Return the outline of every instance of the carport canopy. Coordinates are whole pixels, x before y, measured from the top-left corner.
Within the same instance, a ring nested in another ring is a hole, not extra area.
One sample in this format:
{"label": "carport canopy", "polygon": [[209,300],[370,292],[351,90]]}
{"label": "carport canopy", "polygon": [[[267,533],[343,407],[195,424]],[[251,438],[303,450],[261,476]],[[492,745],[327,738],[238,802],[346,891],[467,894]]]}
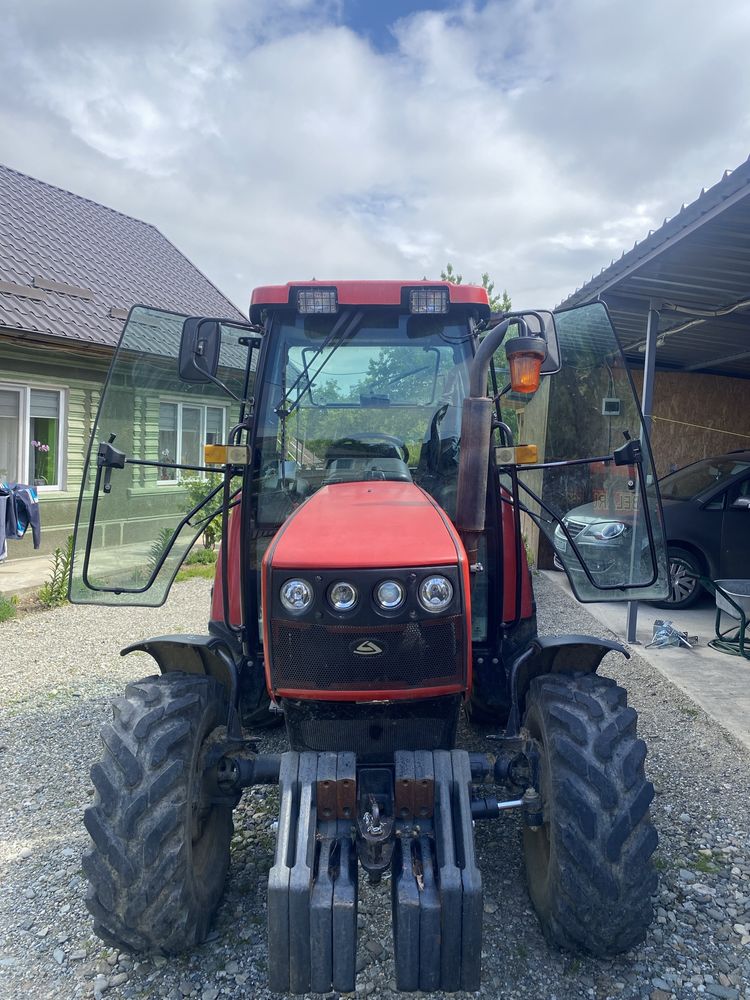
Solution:
{"label": "carport canopy", "polygon": [[[736,169],[725,173],[721,180],[667,221],[563,301],[559,309],[598,301],[606,302],[630,366],[643,369],[642,409],[649,428],[652,406],[655,370],[731,376],[750,380],[750,172],[750,159]],[[628,606],[627,640],[635,641],[637,605]]]}

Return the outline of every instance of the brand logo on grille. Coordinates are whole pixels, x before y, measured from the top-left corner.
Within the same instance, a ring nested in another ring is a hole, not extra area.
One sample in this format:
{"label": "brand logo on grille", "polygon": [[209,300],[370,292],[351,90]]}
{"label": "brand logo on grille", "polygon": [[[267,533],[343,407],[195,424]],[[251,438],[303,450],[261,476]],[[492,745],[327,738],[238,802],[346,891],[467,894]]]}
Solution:
{"label": "brand logo on grille", "polygon": [[382,654],[384,650],[382,646],[371,640],[364,640],[355,645],[354,644],[350,647],[354,653],[364,656],[373,656]]}

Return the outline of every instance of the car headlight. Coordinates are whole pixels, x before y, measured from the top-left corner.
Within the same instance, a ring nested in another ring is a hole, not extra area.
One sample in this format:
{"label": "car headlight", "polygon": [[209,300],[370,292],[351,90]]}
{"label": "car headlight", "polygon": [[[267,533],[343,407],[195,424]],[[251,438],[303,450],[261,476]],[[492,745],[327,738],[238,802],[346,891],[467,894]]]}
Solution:
{"label": "car headlight", "polygon": [[598,540],[610,540],[618,537],[623,534],[626,528],[624,523],[617,521],[611,521],[609,522],[601,522],[590,525],[588,533]]}
{"label": "car headlight", "polygon": [[310,584],[306,580],[298,578],[287,580],[280,589],[280,600],[285,609],[293,613],[301,613],[307,610],[311,605],[313,601],[313,590]]}
{"label": "car headlight", "polygon": [[385,580],[378,585],[375,591],[375,598],[376,602],[381,609],[388,611],[393,611],[398,609],[405,601],[405,590],[402,584],[395,580]]}
{"label": "car headlight", "polygon": [[352,584],[345,581],[341,581],[333,584],[329,589],[328,598],[330,603],[335,610],[339,612],[349,611],[356,605],[358,598],[358,592],[356,587]]}
{"label": "car headlight", "polygon": [[444,611],[452,601],[453,595],[453,585],[446,577],[438,575],[426,578],[420,585],[418,593],[419,601],[423,608],[429,612],[436,613]]}

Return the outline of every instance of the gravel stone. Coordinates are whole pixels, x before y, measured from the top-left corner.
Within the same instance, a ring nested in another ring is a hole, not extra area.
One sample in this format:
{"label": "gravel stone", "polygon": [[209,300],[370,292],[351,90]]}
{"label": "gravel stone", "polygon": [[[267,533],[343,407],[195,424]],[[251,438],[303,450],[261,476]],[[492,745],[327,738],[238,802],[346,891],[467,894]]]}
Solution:
{"label": "gravel stone", "polygon": [[[122,609],[68,606],[0,624],[3,662],[0,684],[3,805],[0,816],[0,1000],[32,995],[51,1000],[163,998],[213,1000],[273,1000],[267,987],[266,880],[272,861],[278,794],[272,786],[247,790],[236,811],[230,875],[210,941],[190,953],[174,957],[129,955],[104,945],[94,935],[85,903],[86,883],[80,864],[89,842],[80,817],[92,798],[88,770],[99,757],[99,729],[111,714],[110,701],[128,682],[155,672],[153,661],[142,653],[120,658],[119,648],[150,635],[206,631],[210,582],[193,580],[176,585],[165,607]],[[750,754],[638,656],[636,647],[630,660],[608,654],[599,670],[626,686],[650,752],[645,766],[658,791],[651,809],[659,833],[657,919],[643,945],[608,961],[564,954],[546,945],[529,902],[523,875],[519,818],[512,813],[476,825],[477,854],[484,881],[485,922],[481,1000],[547,997],[557,1000],[643,1000],[750,999]],[[396,1000],[389,879],[371,887],[361,878],[357,992],[379,1000]],[[586,633],[612,638],[606,629],[544,576],[536,575],[540,633]],[[469,748],[493,753],[493,744],[463,725],[460,741]],[[281,752],[286,748],[282,731],[258,734],[262,751]],[[441,994],[422,994],[422,1000],[444,1000]]]}

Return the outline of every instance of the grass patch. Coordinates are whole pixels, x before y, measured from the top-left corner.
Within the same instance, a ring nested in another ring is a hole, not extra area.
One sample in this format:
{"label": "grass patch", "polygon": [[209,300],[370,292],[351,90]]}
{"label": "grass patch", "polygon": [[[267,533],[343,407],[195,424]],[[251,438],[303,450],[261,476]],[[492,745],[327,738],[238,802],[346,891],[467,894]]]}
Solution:
{"label": "grass patch", "polygon": [[197,564],[191,565],[184,565],[178,572],[175,578],[177,582],[195,578],[213,579],[215,575],[215,569],[214,565]]}
{"label": "grass patch", "polygon": [[185,566],[198,565],[213,565],[217,562],[218,556],[217,551],[213,549],[199,548],[190,551],[187,556],[184,562]]}
{"label": "grass patch", "polygon": [[705,874],[716,874],[720,872],[720,867],[716,865],[712,859],[700,854],[692,863],[692,868],[695,870]]}
{"label": "grass patch", "polygon": [[12,595],[9,599],[0,594],[0,623],[11,619],[15,617],[17,613],[18,599],[16,595]]}

